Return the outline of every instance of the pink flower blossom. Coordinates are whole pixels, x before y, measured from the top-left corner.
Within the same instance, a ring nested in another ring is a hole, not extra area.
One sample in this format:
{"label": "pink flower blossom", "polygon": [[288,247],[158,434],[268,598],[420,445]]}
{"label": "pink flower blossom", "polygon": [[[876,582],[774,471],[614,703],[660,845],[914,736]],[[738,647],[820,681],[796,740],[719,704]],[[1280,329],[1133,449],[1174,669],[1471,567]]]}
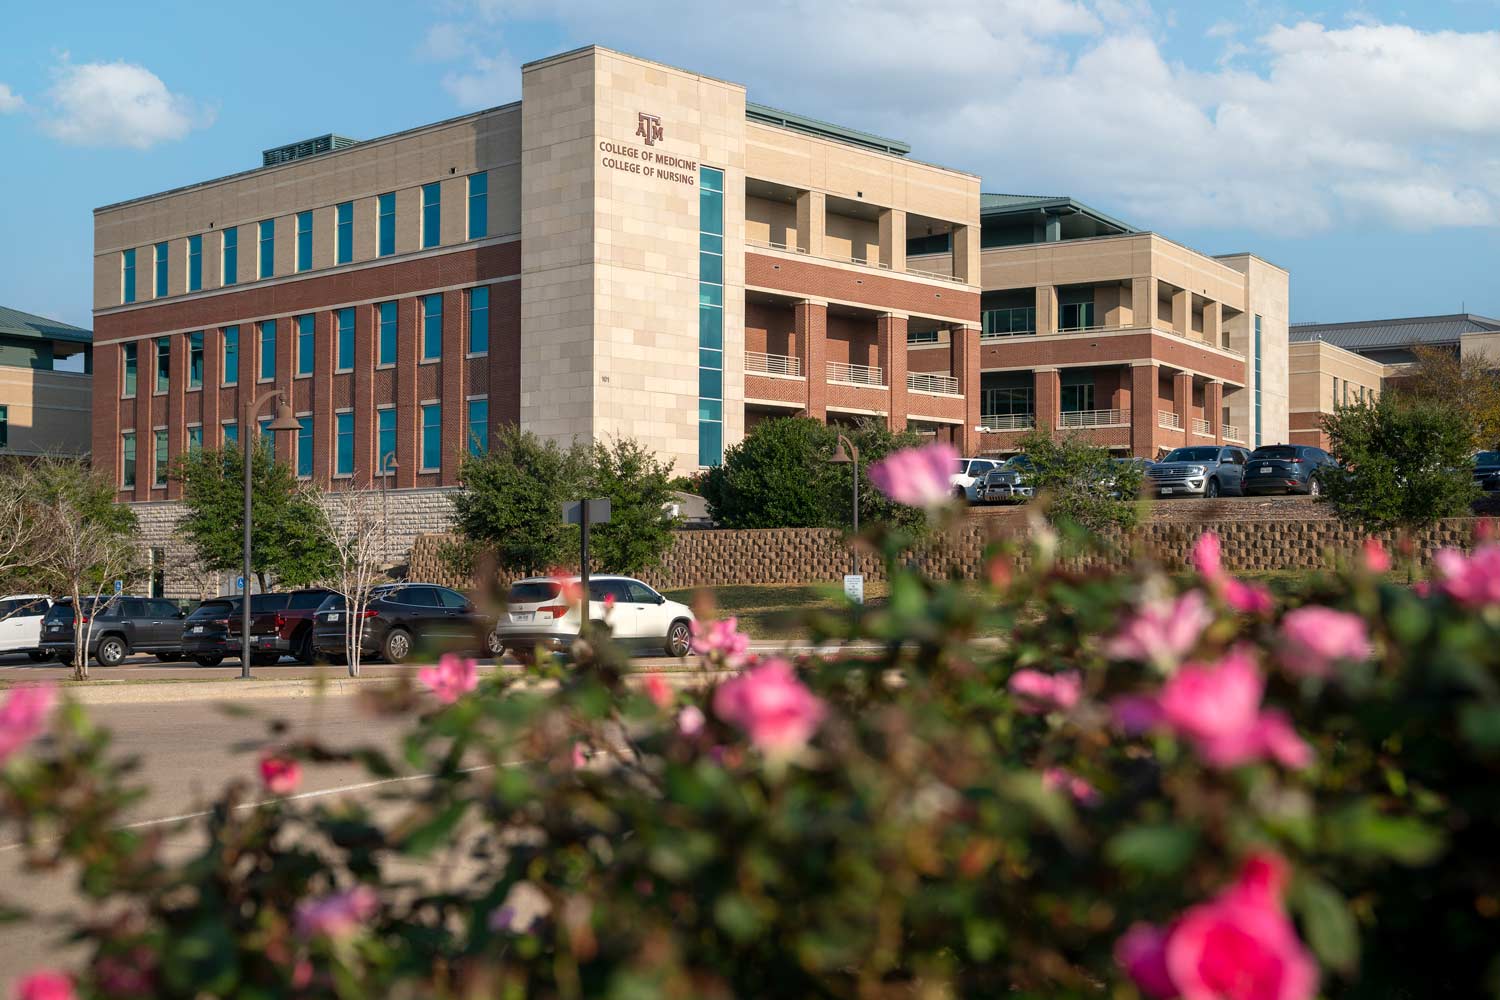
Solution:
{"label": "pink flower blossom", "polygon": [[657,707],[664,711],[672,705],[675,699],[671,686],[658,674],[649,674],[644,684],[648,696]]}
{"label": "pink flower blossom", "polygon": [[1432,580],[1419,580],[1411,586],[1411,592],[1419,597],[1432,597]]}
{"label": "pink flower blossom", "polygon": [[876,488],[898,503],[916,507],[933,508],[946,503],[953,493],[951,479],[959,457],[954,446],[939,442],[921,447],[900,450],[871,465],[868,470],[869,479]]}
{"label": "pink flower blossom", "polygon": [[1433,558],[1441,590],[1454,600],[1468,607],[1482,607],[1500,604],[1500,545],[1488,544],[1479,546],[1469,558],[1456,549],[1445,549],[1438,551]]}
{"label": "pink flower blossom", "polygon": [[12,687],[4,705],[0,707],[0,763],[36,738],[44,729],[47,718],[57,699],[57,689],[53,683]]}
{"label": "pink flower blossom", "polygon": [[1007,685],[1011,693],[1017,697],[1019,710],[1028,714],[1044,714],[1055,711],[1070,711],[1077,703],[1082,693],[1082,680],[1077,672],[1051,674],[1029,669],[1024,669],[1012,674]]}
{"label": "pink flower blossom", "polygon": [[293,794],[300,784],[302,774],[300,764],[297,760],[272,754],[268,754],[260,760],[260,773],[265,788],[274,795],[283,796]]}
{"label": "pink flower blossom", "polygon": [[753,744],[767,754],[782,755],[800,750],[816,731],[826,714],[826,705],[798,680],[790,664],[781,658],[771,658],[752,669],[720,685],[714,694],[713,709],[720,718],[745,730]]}
{"label": "pink flower blossom", "polygon": [[684,707],[678,714],[677,721],[680,734],[688,738],[694,737],[702,731],[706,722],[703,712],[695,705],[690,704]]}
{"label": "pink flower blossom", "polygon": [[41,970],[28,975],[18,982],[15,989],[16,1000],[73,1000],[76,996],[71,978],[63,973],[51,970]]}
{"label": "pink flower blossom", "polygon": [[297,933],[304,937],[347,938],[354,934],[378,912],[379,902],[374,890],[364,885],[357,885],[351,889],[299,903],[296,909],[295,920]]}
{"label": "pink flower blossom", "polygon": [[612,593],[606,593],[602,602],[604,609],[606,613],[612,611],[616,603],[616,596]]}
{"label": "pink flower blossom", "polygon": [[1113,722],[1127,734],[1136,735],[1143,733],[1162,723],[1163,716],[1159,701],[1155,697],[1140,695],[1130,695],[1117,698],[1110,704]]}
{"label": "pink flower blossom", "polygon": [[1221,541],[1215,532],[1209,531],[1201,534],[1193,546],[1191,558],[1195,569],[1206,581],[1216,581],[1223,576],[1221,557]]}
{"label": "pink flower blossom", "polygon": [[1367,538],[1364,542],[1362,547],[1361,558],[1363,569],[1370,574],[1382,574],[1387,572],[1391,569],[1392,561],[1389,553],[1381,541],[1375,538]]}
{"label": "pink flower blossom", "polygon": [[1206,762],[1215,767],[1230,767],[1270,756],[1288,767],[1306,766],[1312,755],[1281,714],[1260,711],[1264,682],[1255,663],[1244,647],[1230,652],[1217,664],[1186,664],[1165,683],[1158,700],[1163,724],[1193,743]]}
{"label": "pink flower blossom", "polygon": [[570,761],[573,769],[577,770],[586,767],[588,760],[588,756],[582,743],[576,742],[572,745]]}
{"label": "pink flower blossom", "polygon": [[1213,618],[1201,592],[1194,590],[1182,595],[1174,601],[1151,601],[1140,606],[1135,614],[1105,646],[1105,654],[1113,659],[1150,662],[1165,670],[1175,665],[1192,649]]}
{"label": "pink flower blossom", "polygon": [[1192,559],[1194,566],[1213,592],[1221,597],[1232,610],[1245,614],[1262,615],[1270,612],[1274,605],[1270,591],[1262,585],[1245,583],[1223,571],[1221,556],[1221,543],[1217,534],[1210,531],[1200,535],[1193,548]]}
{"label": "pink flower blossom", "polygon": [[1050,767],[1043,771],[1042,778],[1043,786],[1049,790],[1066,792],[1078,805],[1094,805],[1098,800],[1098,792],[1088,781],[1062,768]]}
{"label": "pink flower blossom", "polygon": [[1210,901],[1191,908],[1166,930],[1136,924],[1116,944],[1116,960],[1144,992],[1158,1000],[1309,1000],[1317,991],[1318,967],[1283,910],[1281,898],[1286,876],[1285,864],[1279,858],[1262,854],[1248,860],[1235,884]]}
{"label": "pink flower blossom", "polygon": [[428,687],[439,701],[448,704],[454,703],[463,695],[474,690],[478,683],[477,666],[475,660],[452,654],[444,654],[436,667],[422,667],[418,672],[418,679]]}
{"label": "pink flower blossom", "polygon": [[737,631],[737,618],[731,617],[704,624],[695,620],[692,624],[693,637],[691,647],[693,651],[706,660],[718,662],[727,668],[736,668],[745,660],[749,645],[749,637]]}
{"label": "pink flower blossom", "polygon": [[1290,671],[1301,676],[1327,677],[1338,661],[1364,661],[1373,653],[1366,622],[1358,615],[1318,606],[1306,606],[1290,612],[1282,620],[1280,658]]}

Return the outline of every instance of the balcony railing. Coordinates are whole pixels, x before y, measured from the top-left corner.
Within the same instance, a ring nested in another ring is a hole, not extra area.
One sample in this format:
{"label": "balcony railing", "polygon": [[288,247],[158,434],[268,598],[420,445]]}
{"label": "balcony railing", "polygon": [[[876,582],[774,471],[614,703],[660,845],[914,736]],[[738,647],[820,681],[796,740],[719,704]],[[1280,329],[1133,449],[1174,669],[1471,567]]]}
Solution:
{"label": "balcony railing", "polygon": [[1210,421],[1193,417],[1192,424],[1192,429],[1195,434],[1206,436],[1212,436],[1212,431]]}
{"label": "balcony railing", "polygon": [[1231,441],[1241,443],[1245,442],[1242,429],[1237,425],[1226,423],[1222,425],[1222,432],[1225,439]]}
{"label": "balcony railing", "polygon": [[1182,428],[1181,420],[1175,412],[1158,410],[1158,420],[1159,426],[1166,428],[1178,429]]}
{"label": "balcony railing", "polygon": [[908,266],[905,271],[907,273],[921,277],[940,280],[957,283],[963,283],[962,281],[951,274],[915,268]]}
{"label": "balcony railing", "polygon": [[[892,267],[883,261],[826,251],[819,258],[829,260],[877,269],[891,271]],[[811,256],[810,252],[798,246],[774,241],[747,238],[744,242],[749,247],[774,250]],[[906,267],[904,273],[925,278],[934,279],[963,284],[961,280],[949,274],[910,267]]]}
{"label": "balcony railing", "polygon": [[827,362],[826,376],[829,381],[849,383],[877,387],[885,387],[882,368],[836,362]]}
{"label": "balcony railing", "polygon": [[891,270],[890,266],[884,262],[850,254],[844,254],[825,250],[823,257],[835,261],[886,270]]}
{"label": "balcony railing", "polygon": [[745,372],[792,377],[803,377],[802,362],[798,357],[747,351],[745,355]]}
{"label": "balcony railing", "polygon": [[1032,428],[1034,424],[1034,416],[1030,414],[990,414],[981,416],[980,425],[984,431],[1003,431],[1026,430]]}
{"label": "balcony railing", "polygon": [[1119,425],[1126,423],[1124,410],[1119,409],[1065,411],[1060,414],[1060,426],[1065,428],[1096,427]]}
{"label": "balcony railing", "polygon": [[746,244],[750,246],[765,249],[770,249],[793,253],[800,253],[805,254],[806,252],[797,246],[773,241],[753,239],[745,239]]}
{"label": "balcony railing", "polygon": [[940,375],[924,373],[907,373],[907,387],[909,391],[932,394],[960,394],[961,390],[959,381],[955,378],[947,375]]}

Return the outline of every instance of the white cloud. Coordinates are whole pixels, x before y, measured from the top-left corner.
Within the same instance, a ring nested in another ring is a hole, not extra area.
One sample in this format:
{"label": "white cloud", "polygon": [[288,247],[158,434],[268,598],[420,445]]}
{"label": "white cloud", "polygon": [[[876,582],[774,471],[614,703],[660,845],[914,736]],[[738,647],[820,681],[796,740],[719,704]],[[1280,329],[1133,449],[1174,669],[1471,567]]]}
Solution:
{"label": "white cloud", "polygon": [[22,97],[11,90],[8,85],[0,83],[0,114],[12,113],[19,110],[25,103]]}
{"label": "white cloud", "polygon": [[520,64],[502,52],[497,57],[473,56],[466,71],[445,73],[442,82],[444,87],[461,107],[476,109],[504,104],[520,98]]}
{"label": "white cloud", "polygon": [[162,80],[145,67],[122,61],[108,63],[62,64],[56,71],[56,82],[49,93],[53,109],[44,122],[45,129],[61,141],[82,145],[145,149],[160,142],[181,139],[193,129],[210,125],[215,115],[192,100],[168,90]]}

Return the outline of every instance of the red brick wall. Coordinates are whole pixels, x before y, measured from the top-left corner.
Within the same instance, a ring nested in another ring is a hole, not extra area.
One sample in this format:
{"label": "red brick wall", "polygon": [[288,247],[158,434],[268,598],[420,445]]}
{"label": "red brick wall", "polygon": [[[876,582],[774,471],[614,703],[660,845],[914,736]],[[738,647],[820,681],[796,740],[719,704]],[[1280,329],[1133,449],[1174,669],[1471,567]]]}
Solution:
{"label": "red brick wall", "polygon": [[746,302],[746,351],[776,354],[792,357],[801,357],[801,344],[796,335],[794,311],[791,306],[766,303]]}
{"label": "red brick wall", "polygon": [[782,290],[790,294],[855,302],[886,310],[934,315],[975,324],[979,322],[980,296],[959,285],[944,287],[930,282],[872,271],[867,273],[800,260],[792,260],[748,252],[746,256],[746,285]]}
{"label": "red brick wall", "polygon": [[830,314],[827,321],[827,361],[875,367],[880,366],[876,320],[872,318],[864,318]]}

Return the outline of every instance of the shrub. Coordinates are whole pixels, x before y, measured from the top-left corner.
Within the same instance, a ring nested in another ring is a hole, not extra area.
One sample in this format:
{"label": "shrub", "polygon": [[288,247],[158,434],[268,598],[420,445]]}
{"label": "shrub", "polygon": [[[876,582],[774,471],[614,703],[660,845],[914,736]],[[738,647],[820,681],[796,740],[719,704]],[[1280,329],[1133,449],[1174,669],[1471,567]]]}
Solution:
{"label": "shrub", "polygon": [[1053,523],[1068,523],[1091,532],[1101,532],[1110,527],[1130,528],[1137,523],[1140,516],[1141,470],[1135,463],[1113,462],[1107,448],[1094,445],[1075,435],[1056,436],[1034,429],[1019,441],[1020,448],[1033,462],[1033,470],[1027,473],[1027,479],[1043,497],[1046,517]]}

